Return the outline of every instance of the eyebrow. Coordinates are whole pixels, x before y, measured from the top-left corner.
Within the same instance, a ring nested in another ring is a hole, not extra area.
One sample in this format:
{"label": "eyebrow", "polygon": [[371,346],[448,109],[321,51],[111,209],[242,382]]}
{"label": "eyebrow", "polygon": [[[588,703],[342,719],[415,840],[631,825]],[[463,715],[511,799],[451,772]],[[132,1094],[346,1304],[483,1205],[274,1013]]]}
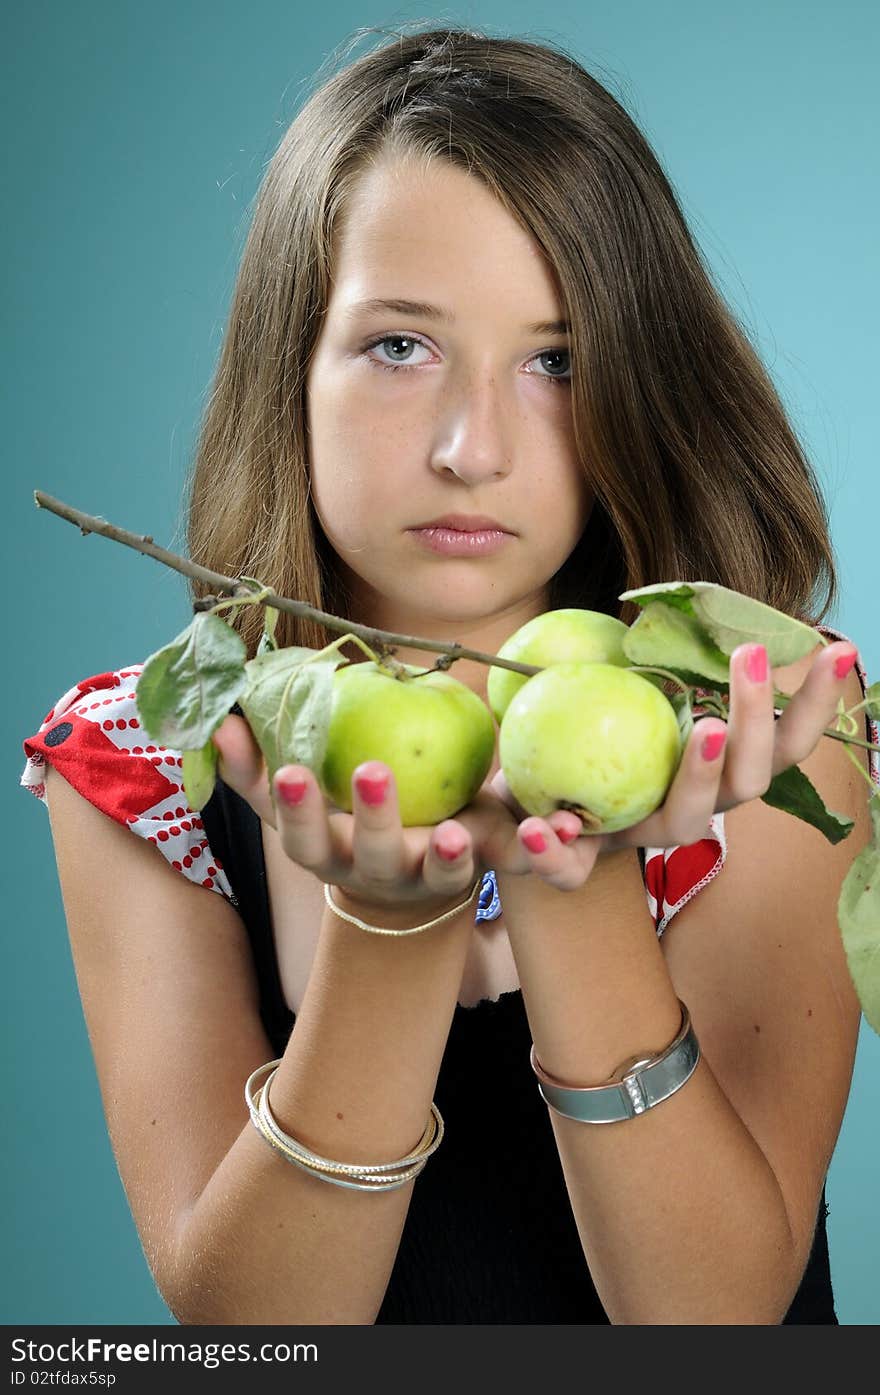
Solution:
{"label": "eyebrow", "polygon": [[[350,304],[345,311],[346,317],[353,318],[370,313],[387,312],[434,320],[446,324],[454,323],[455,318],[451,311],[426,302],[397,298],[372,298]],[[552,321],[541,321],[523,326],[525,333],[537,335],[562,335],[570,333],[570,322],[564,319]]]}

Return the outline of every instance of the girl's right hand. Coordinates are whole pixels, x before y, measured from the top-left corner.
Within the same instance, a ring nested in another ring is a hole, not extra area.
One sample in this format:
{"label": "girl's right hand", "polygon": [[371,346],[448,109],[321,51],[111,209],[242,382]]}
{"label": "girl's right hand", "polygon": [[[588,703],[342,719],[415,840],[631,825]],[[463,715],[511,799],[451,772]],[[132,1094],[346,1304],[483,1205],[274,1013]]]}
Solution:
{"label": "girl's right hand", "polygon": [[434,826],[401,827],[394,773],[380,761],[367,761],[356,768],[352,782],[353,814],[340,810],[328,802],[310,768],[300,765],[284,765],[276,775],[274,804],[262,755],[245,719],[230,713],[212,737],[220,755],[218,770],[221,779],[250,805],[262,820],[277,829],[286,854],[325,883],[335,885],[357,901],[381,907],[413,907],[429,916],[461,902],[473,889],[477,874],[473,838],[464,823],[450,818]]}

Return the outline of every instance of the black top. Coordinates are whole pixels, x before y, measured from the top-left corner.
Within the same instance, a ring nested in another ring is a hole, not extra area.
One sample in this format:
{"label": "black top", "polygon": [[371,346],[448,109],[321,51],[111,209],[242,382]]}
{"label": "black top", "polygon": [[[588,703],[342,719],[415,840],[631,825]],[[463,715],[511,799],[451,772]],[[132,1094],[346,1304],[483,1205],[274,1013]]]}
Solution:
{"label": "black top", "polygon": [[[443,1143],[418,1176],[377,1324],[609,1324],[590,1276],[570,1206],[547,1106],[539,1094],[529,1060],[531,1037],[521,991],[516,990],[468,1008],[456,1005],[434,1095],[446,1127]],[[243,799],[218,779],[213,796],[201,814],[212,853],[222,861],[250,939],[259,983],[261,1020],[277,1057],[282,1056],[296,1018],[283,997],[271,923],[259,817]],[[831,1284],[825,1220],[828,1210],[823,1186],[812,1250],[804,1276],[784,1322],[794,1324],[837,1324]],[[491,1108],[474,1089],[476,1071],[494,1082]]]}

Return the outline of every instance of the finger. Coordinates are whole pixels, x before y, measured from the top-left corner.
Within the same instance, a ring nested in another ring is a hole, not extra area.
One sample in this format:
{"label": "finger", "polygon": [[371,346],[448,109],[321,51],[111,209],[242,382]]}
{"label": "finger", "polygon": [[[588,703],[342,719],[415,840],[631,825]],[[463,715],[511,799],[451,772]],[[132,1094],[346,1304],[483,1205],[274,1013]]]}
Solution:
{"label": "finger", "polygon": [[573,845],[567,846],[560,839],[548,820],[528,816],[518,827],[517,836],[526,860],[526,870],[530,870],[559,890],[574,890],[581,886],[589,875],[599,851],[599,841],[586,838],[577,838]]}
{"label": "finger", "polygon": [[276,821],[265,765],[261,751],[245,719],[230,712],[210,738],[219,752],[218,773],[225,784],[247,801],[264,821],[274,826]]}
{"label": "finger", "polygon": [[432,829],[422,865],[422,874],[426,886],[441,896],[452,896],[473,889],[476,875],[473,844],[468,830],[455,820],[446,819]]}
{"label": "finger", "polygon": [[277,772],[274,783],[275,805],[277,812],[276,825],[284,850],[291,859],[320,876],[323,871],[329,876],[337,861],[337,852],[324,796],[313,773],[308,767],[297,765],[285,765]]}
{"label": "finger", "polygon": [[724,810],[760,797],[768,788],[772,778],[776,733],[773,710],[773,681],[765,646],[757,644],[745,644],[737,647],[730,656],[730,695],[727,743],[719,795],[719,809]]}
{"label": "finger", "polygon": [[717,808],[729,741],[728,730],[724,722],[716,718],[704,718],[694,723],[673,781],[660,808],[639,826],[639,846],[688,846],[708,836],[710,821]]}
{"label": "finger", "polygon": [[[468,833],[473,850],[475,877],[491,870],[509,872],[515,875],[527,873],[530,869],[517,838],[517,825],[510,812],[495,795],[480,790],[466,807],[458,811],[454,821]],[[524,811],[521,817],[528,817]]]}
{"label": "finger", "polygon": [[[570,843],[580,836],[583,830],[583,823],[579,816],[570,810],[557,810],[547,817],[547,821],[564,844]],[[499,769],[491,780],[489,787],[497,798],[514,816],[519,823],[530,817],[528,811],[518,802],[509,787],[502,769]]]}
{"label": "finger", "polygon": [[583,833],[583,823],[579,816],[570,810],[557,810],[546,819],[548,823],[562,843],[567,845],[575,841]]}
{"label": "finger", "polygon": [[772,770],[775,775],[803,761],[813,750],[825,728],[833,724],[845,681],[858,655],[858,651],[851,643],[840,641],[828,646],[814,659],[802,684],[785,707],[775,725],[775,745]]}
{"label": "finger", "polygon": [[400,818],[397,790],[393,772],[382,762],[371,760],[357,765],[352,776],[352,790],[354,822],[352,840],[353,863],[358,876],[366,886],[387,887],[410,876],[414,870],[410,866]]}

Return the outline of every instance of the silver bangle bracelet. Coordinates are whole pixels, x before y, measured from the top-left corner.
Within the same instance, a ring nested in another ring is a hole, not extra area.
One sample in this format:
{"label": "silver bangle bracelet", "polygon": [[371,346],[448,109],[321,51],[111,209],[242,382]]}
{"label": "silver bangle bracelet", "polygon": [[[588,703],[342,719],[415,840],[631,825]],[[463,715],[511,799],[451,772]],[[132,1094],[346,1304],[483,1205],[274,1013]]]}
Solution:
{"label": "silver bangle bracelet", "polygon": [[642,1058],[628,1065],[619,1081],[592,1087],[567,1086],[545,1072],[538,1061],[532,1044],[530,1062],[538,1080],[538,1089],[545,1102],[561,1116],[583,1123],[612,1123],[635,1117],[665,1100],[680,1089],[692,1075],[700,1058],[700,1048],[691,1024],[687,1006],[679,1000],[682,1017],[680,1029],[675,1038],[661,1054]]}
{"label": "silver bangle bracelet", "polygon": [[[302,1155],[288,1147],[283,1137],[279,1137],[266,1122],[261,1109],[253,1120],[255,1126],[268,1143],[288,1161],[320,1180],[342,1188],[371,1192],[391,1190],[402,1186],[421,1172],[424,1162],[394,1177],[371,1177],[356,1181],[357,1174],[336,1175],[305,1160]],[[261,1104],[266,1092],[265,1087],[260,1087],[255,1095]]]}

